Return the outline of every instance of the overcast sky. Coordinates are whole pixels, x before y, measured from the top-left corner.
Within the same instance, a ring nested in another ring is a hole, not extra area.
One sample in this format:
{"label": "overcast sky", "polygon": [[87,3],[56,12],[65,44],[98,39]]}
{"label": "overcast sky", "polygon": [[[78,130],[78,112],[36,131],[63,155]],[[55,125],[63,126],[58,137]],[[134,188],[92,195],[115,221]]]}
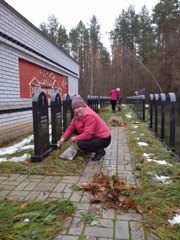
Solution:
{"label": "overcast sky", "polygon": [[125,11],[131,5],[135,6],[136,13],[140,13],[139,12],[144,4],[151,12],[152,8],[161,0],[87,0],[39,0],[7,0],[5,1],[14,8],[22,15],[26,18],[37,27],[43,22],[47,23],[48,16],[54,14],[56,18],[58,18],[60,24],[69,32],[70,29],[76,27],[81,19],[85,25],[89,24],[92,17],[94,14],[97,18],[97,20],[101,27],[101,40],[105,47],[109,48],[110,43],[108,40],[108,32],[114,29],[115,20],[121,13],[123,8]]}

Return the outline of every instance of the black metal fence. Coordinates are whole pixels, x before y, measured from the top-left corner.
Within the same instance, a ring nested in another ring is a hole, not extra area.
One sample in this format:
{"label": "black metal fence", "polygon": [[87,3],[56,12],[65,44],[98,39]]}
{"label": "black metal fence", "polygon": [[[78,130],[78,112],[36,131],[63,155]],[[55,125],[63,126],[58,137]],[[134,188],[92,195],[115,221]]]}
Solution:
{"label": "black metal fence", "polygon": [[[159,138],[159,140],[164,142],[170,150],[176,154],[179,159],[180,153],[180,96],[178,96],[174,93],[162,93],[158,94],[149,94],[149,128],[154,132],[155,136]],[[136,113],[139,119],[145,121],[145,95],[140,95],[138,96],[131,96],[126,98],[126,101],[132,108]]]}
{"label": "black metal fence", "polygon": [[157,137],[167,145],[169,149],[176,153],[180,156],[180,110],[179,105],[180,103],[177,101],[175,93],[170,93],[166,94],[163,93],[159,94],[150,94],[149,101],[150,111],[150,120],[149,125],[150,129],[154,132]]}
{"label": "black metal fence", "polygon": [[145,121],[145,95],[140,95],[136,96],[130,96],[126,98],[126,102],[134,111],[137,115],[137,116],[140,120]]}
{"label": "black metal fence", "polygon": [[88,95],[87,98],[87,105],[93,109],[96,113],[98,113],[98,109],[107,107],[110,103],[109,97],[105,96],[92,96]]}

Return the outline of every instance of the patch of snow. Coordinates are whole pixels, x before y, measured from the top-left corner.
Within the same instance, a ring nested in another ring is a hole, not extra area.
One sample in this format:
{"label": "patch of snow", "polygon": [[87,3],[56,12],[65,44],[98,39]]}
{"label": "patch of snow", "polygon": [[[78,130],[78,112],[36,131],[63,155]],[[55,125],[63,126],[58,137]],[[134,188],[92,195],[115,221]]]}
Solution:
{"label": "patch of snow", "polygon": [[138,145],[141,146],[148,146],[148,144],[144,142],[138,142]]}
{"label": "patch of snow", "polygon": [[14,157],[10,159],[4,158],[0,158],[0,162],[19,162],[24,161],[32,157],[31,156],[30,154],[25,154],[19,157]]}
{"label": "patch of snow", "polygon": [[138,128],[138,126],[136,125],[132,125],[133,128]]}
{"label": "patch of snow", "polygon": [[168,220],[168,221],[171,225],[176,224],[180,224],[180,215],[178,214],[176,214],[172,220]]}
{"label": "patch of snow", "polygon": [[143,153],[143,156],[147,158],[149,158],[153,155],[150,153]]}
{"label": "patch of snow", "polygon": [[126,114],[124,115],[128,118],[132,118],[132,115],[130,114]]}
{"label": "patch of snow", "polygon": [[25,145],[30,143],[33,139],[33,135],[30,136],[24,139],[20,142],[16,144],[12,145],[14,146],[7,147],[0,149],[0,156],[2,155],[13,154],[19,150],[21,148],[25,146]]}
{"label": "patch of snow", "polygon": [[153,162],[157,163],[161,165],[166,165],[171,166],[173,165],[169,163],[164,160],[154,160],[149,158],[149,159],[146,160],[149,162]]}
{"label": "patch of snow", "polygon": [[162,183],[170,183],[169,179],[171,179],[169,177],[165,176],[161,176],[155,175],[155,178],[156,180],[161,182]]}

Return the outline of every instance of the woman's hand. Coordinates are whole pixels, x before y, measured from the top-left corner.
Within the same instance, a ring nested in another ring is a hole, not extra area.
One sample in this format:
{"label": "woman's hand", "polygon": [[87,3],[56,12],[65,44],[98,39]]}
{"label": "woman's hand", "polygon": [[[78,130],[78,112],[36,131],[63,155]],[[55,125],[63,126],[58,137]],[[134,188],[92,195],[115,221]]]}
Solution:
{"label": "woman's hand", "polygon": [[57,146],[60,147],[61,147],[63,143],[65,140],[66,139],[62,138],[57,142]]}
{"label": "woman's hand", "polygon": [[71,136],[71,141],[74,142],[76,141],[76,137],[74,135],[72,138]]}

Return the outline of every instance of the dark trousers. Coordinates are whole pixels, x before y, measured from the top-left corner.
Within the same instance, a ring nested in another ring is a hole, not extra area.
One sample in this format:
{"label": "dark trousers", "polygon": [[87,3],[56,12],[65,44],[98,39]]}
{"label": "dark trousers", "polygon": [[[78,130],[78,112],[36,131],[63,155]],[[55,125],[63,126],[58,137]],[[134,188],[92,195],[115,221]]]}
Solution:
{"label": "dark trousers", "polygon": [[116,100],[110,100],[112,109],[114,112],[116,107],[117,101]]}
{"label": "dark trousers", "polygon": [[93,138],[86,140],[81,140],[77,142],[78,147],[83,150],[87,152],[94,152],[98,153],[101,149],[103,149],[110,145],[111,140],[111,136],[107,137],[109,138]]}

